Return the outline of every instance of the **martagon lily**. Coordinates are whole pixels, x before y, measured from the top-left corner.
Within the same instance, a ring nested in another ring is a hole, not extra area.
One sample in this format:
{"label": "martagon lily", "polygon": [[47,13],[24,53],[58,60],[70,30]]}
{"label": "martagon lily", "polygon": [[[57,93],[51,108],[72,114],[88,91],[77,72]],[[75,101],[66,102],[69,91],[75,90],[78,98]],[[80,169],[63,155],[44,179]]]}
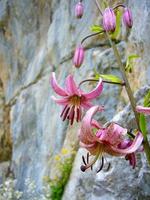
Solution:
{"label": "martagon lily", "polygon": [[[128,130],[115,123],[112,123],[108,126],[104,128],[95,120],[92,119],[94,114],[98,111],[99,107],[98,106],[94,106],[88,110],[84,117],[82,121],[80,131],[79,129],[79,134],[80,146],[87,149],[91,155],[95,156],[94,160],[91,161],[91,163],[85,163],[85,160],[82,156],[84,164],[84,165],[81,166],[81,170],[84,171],[92,166],[100,156],[103,158],[103,154],[106,153],[113,156],[125,156],[126,160],[129,160],[130,163],[133,167],[134,169],[136,163],[135,158],[135,151],[137,151],[140,147],[142,143],[143,139],[143,137],[141,133],[137,131],[137,133],[132,141],[128,136],[127,131]],[[88,153],[87,160],[89,160],[89,155]]]}
{"label": "martagon lily", "polygon": [[[58,85],[57,81],[56,80],[55,73],[53,72],[50,79],[50,83],[55,93],[62,97],[61,99],[58,99],[53,96],[52,97],[53,100],[58,104],[63,106],[63,109],[60,116],[61,116],[63,121],[67,119],[69,120],[71,125],[72,125],[75,119],[78,123],[81,120],[82,112],[83,109],[88,109],[93,106],[92,102],[91,101],[100,95],[103,89],[103,86],[102,79],[100,79],[97,85],[97,87],[90,92],[88,93],[83,92],[76,84],[74,80],[72,75],[68,75],[65,81],[65,87],[64,89]],[[103,107],[99,107],[99,111],[103,110]]]}

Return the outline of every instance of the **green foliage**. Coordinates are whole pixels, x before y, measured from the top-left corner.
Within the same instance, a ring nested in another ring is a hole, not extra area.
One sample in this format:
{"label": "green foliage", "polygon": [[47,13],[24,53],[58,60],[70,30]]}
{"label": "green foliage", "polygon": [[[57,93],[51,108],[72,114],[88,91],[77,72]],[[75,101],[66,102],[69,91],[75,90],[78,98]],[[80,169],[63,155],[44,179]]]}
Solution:
{"label": "green foliage", "polygon": [[142,115],[140,112],[139,125],[140,123],[140,128],[144,137],[146,137],[147,133],[147,126],[146,119],[143,113]]}
{"label": "green foliage", "polygon": [[131,54],[133,55],[129,55],[126,62],[125,70],[130,73],[132,73],[132,71],[134,63],[134,59],[140,58],[139,57],[139,56],[135,54]]}
{"label": "green foliage", "polygon": [[97,32],[103,31],[103,27],[98,25],[92,25],[90,28],[91,31],[96,33]]}
{"label": "green foliage", "polygon": [[51,191],[50,200],[61,200],[64,190],[69,178],[71,172],[72,166],[74,160],[75,152],[71,152],[70,156],[65,148],[61,153],[63,155],[57,155],[55,159],[57,160],[56,169],[57,167],[59,171],[59,175],[57,176],[53,179],[48,179],[48,182],[50,186]]}
{"label": "green foliage", "polygon": [[110,74],[107,74],[103,75],[105,74],[100,74],[96,73],[95,77],[97,81],[100,77],[103,79],[107,81],[109,81],[115,83],[122,84],[123,82],[120,78],[114,75]]}
{"label": "green foliage", "polygon": [[150,89],[146,95],[145,94],[144,101],[144,107],[150,107]]}
{"label": "green foliage", "polygon": [[[148,132],[147,131],[147,125],[146,118],[144,114],[140,113],[139,124],[140,122],[140,128],[142,132],[144,137],[146,137]],[[145,96],[144,99],[144,107],[150,107],[150,89]]]}

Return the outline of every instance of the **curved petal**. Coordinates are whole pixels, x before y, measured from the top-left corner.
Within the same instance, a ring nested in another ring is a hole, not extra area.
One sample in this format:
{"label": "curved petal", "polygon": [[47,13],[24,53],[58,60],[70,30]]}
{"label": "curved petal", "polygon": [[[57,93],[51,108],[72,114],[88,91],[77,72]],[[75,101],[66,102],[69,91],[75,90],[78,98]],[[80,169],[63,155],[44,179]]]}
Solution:
{"label": "curved petal", "polygon": [[66,79],[66,88],[70,96],[71,95],[76,95],[80,96],[81,95],[77,87],[72,75],[69,75]]}
{"label": "curved petal", "polygon": [[56,80],[55,74],[53,71],[50,79],[50,83],[53,89],[58,95],[63,96],[68,96],[67,92],[62,88],[59,86]]}
{"label": "curved petal", "polygon": [[98,111],[99,107],[100,106],[94,106],[88,110],[85,115],[82,121],[81,126],[80,132],[79,135],[80,141],[85,144],[89,144],[93,143],[97,141],[97,137],[95,136],[94,135],[92,131],[92,118],[94,114]]}
{"label": "curved petal", "polygon": [[145,114],[150,115],[150,107],[136,106],[136,110],[137,112]]}
{"label": "curved petal", "polygon": [[96,88],[90,92],[88,93],[83,93],[83,96],[86,97],[87,100],[90,100],[95,98],[99,96],[101,93],[103,89],[103,83],[101,78],[100,77],[99,82]]}
{"label": "curved petal", "polygon": [[124,155],[129,154],[134,152],[141,146],[143,139],[143,137],[141,133],[139,131],[138,133],[134,139],[131,145],[128,147],[124,149],[122,149],[112,146],[110,147],[113,152],[115,153],[119,153],[120,155]]}
{"label": "curved petal", "polygon": [[58,99],[53,96],[50,97],[58,104],[61,105],[67,105],[69,103],[67,98],[62,99]]}
{"label": "curved petal", "polygon": [[95,143],[87,144],[85,144],[80,141],[79,143],[80,147],[85,148],[91,148],[95,146]]}

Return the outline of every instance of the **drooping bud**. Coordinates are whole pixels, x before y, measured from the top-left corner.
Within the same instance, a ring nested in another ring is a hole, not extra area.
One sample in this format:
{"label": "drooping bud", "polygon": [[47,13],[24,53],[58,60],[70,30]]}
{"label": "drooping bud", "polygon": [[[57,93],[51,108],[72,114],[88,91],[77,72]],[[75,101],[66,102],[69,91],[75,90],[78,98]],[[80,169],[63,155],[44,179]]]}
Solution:
{"label": "drooping bud", "polygon": [[107,8],[104,10],[103,17],[103,26],[104,30],[110,32],[114,32],[116,27],[116,17],[114,12],[112,8]]}
{"label": "drooping bud", "polygon": [[84,49],[80,44],[80,46],[76,48],[74,55],[73,62],[75,66],[75,67],[79,68],[82,64],[84,59]]}
{"label": "drooping bud", "polygon": [[84,10],[84,7],[82,2],[78,2],[75,7],[75,15],[78,19],[82,18]]}
{"label": "drooping bud", "polygon": [[123,21],[126,26],[130,28],[131,28],[133,24],[133,20],[131,10],[129,8],[125,8],[123,15]]}

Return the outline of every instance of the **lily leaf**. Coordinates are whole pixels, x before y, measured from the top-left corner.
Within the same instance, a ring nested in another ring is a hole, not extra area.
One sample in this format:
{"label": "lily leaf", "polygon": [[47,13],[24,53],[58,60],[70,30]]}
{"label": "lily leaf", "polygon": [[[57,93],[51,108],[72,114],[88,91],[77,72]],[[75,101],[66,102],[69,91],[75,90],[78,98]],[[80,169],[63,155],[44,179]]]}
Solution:
{"label": "lily leaf", "polygon": [[130,73],[132,72],[133,66],[134,62],[133,64],[133,60],[138,58],[141,56],[134,54],[130,55],[129,55],[126,62],[125,70]]}
{"label": "lily leaf", "polygon": [[145,94],[144,101],[144,107],[150,107],[150,89],[146,95]]}
{"label": "lily leaf", "polygon": [[98,25],[92,25],[90,28],[91,31],[96,33],[97,32],[103,31],[103,27]]}
{"label": "lily leaf", "polygon": [[108,81],[115,83],[122,84],[123,82],[119,77],[111,74],[106,74],[108,75],[104,74],[106,75],[102,74],[98,74],[98,72],[95,77],[95,78],[99,79],[100,77],[105,80]]}
{"label": "lily leaf", "polygon": [[139,122],[140,126],[140,128],[144,137],[148,136],[147,135],[147,124],[146,119],[144,115],[145,114],[140,114]]}

